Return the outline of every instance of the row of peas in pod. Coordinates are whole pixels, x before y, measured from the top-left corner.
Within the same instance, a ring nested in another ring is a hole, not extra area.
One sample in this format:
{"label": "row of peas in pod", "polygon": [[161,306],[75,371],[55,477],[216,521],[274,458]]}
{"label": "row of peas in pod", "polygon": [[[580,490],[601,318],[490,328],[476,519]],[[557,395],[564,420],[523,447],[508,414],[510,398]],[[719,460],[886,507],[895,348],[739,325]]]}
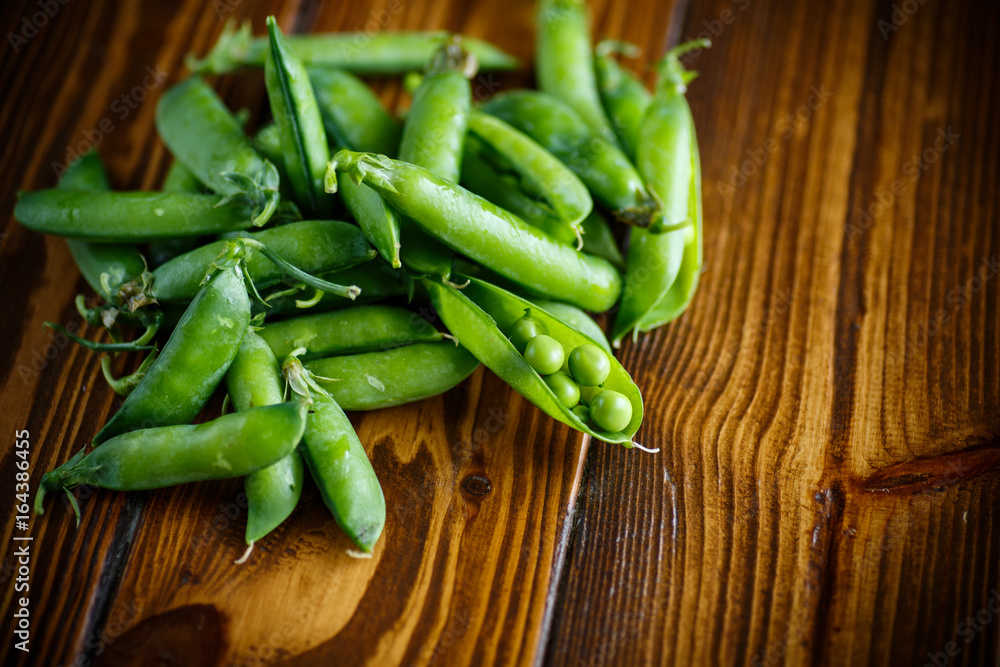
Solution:
{"label": "row of peas in pod", "polygon": [[[266,36],[253,37],[249,26],[228,26],[207,57],[187,60],[193,73],[160,96],[155,127],[174,159],[161,191],[114,191],[95,152],[68,166],[56,188],[20,194],[14,215],[26,228],[63,237],[96,298],[77,297],[78,311],[90,327],[105,327],[111,340],[73,339],[100,353],[103,375],[124,401],[87,447],[44,477],[34,505],[41,514],[46,494],[65,489],[79,520],[71,489],[83,483],[125,491],[244,476],[248,505],[245,554],[292,513],[309,476],[337,522],[363,555],[376,547],[385,525],[386,503],[375,470],[344,411],[380,409],[435,396],[459,384],[482,363],[546,414],[596,439],[631,447],[644,415],[641,392],[612,351],[623,339],[676,319],[691,302],[701,268],[700,170],[694,128],[683,94],[692,77],[678,57],[701,42],[682,45],[663,56],[653,94],[614,58],[632,47],[611,42],[591,47],[587,6],[580,0],[540,0],[536,65],[540,91],[505,91],[479,104],[473,100],[471,80],[479,71],[515,69],[519,62],[485,41],[434,32],[381,32],[357,49],[354,33],[285,36],[270,17]],[[271,120],[247,132],[249,113],[230,111],[205,77],[263,68]],[[361,77],[403,75],[412,100],[402,119],[386,109]],[[192,426],[220,386],[234,412]],[[115,354],[147,353],[135,371],[115,378]],[[591,315],[617,309],[610,341]],[[616,239],[619,226],[630,239],[624,254]]]}

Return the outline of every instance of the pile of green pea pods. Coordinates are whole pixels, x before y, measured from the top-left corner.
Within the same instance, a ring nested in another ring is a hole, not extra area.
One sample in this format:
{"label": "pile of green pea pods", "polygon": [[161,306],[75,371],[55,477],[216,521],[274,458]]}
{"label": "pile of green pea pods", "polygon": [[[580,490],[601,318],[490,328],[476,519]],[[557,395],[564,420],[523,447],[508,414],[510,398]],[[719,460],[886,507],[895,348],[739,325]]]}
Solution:
{"label": "pile of green pea pods", "polygon": [[[106,379],[126,400],[87,448],[44,477],[34,506],[41,514],[45,494],[84,484],[119,490],[147,489],[200,480],[244,477],[248,504],[246,543],[251,547],[288,517],[300,499],[307,468],[336,521],[362,552],[370,553],[382,534],[387,509],[379,481],[344,410],[374,410],[434,396],[456,386],[482,363],[548,415],[595,438],[630,447],[644,415],[641,392],[612,353],[623,338],[671,322],[693,298],[701,268],[700,168],[693,121],[683,94],[692,77],[678,56],[708,43],[692,41],[665,54],[653,94],[612,56],[632,47],[613,42],[591,45],[587,9],[581,0],[541,0],[538,7],[537,91],[510,91],[474,105],[470,81],[479,71],[517,68],[517,61],[486,42],[439,33],[398,33],[283,36],[272,16],[264,38],[229,26],[206,59],[188,59],[193,74],[164,93],[158,103],[155,125],[174,159],[161,192],[113,192],[97,154],[87,154],[68,168],[55,189],[21,194],[14,215],[26,228],[66,237],[73,257],[100,300],[77,297],[78,309],[89,325],[107,328],[112,342],[76,341],[109,354],[138,350],[149,353],[135,373],[115,379],[108,355],[101,359]],[[273,121],[247,135],[244,114],[230,112],[203,76],[262,66]],[[413,100],[402,121],[388,112],[358,75],[404,75]],[[220,385],[235,412],[192,425]],[[614,312],[611,342],[588,313]],[[618,249],[613,223],[629,230],[627,254]]]}

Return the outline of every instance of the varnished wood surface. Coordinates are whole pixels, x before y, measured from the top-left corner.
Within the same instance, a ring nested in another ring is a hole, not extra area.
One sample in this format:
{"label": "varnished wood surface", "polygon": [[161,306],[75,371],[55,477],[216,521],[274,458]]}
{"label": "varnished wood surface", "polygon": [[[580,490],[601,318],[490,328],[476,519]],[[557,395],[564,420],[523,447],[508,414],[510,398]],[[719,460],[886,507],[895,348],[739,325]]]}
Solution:
{"label": "varnished wood surface", "polygon": [[[370,561],[346,557],[347,543],[311,490],[290,520],[239,567],[243,528],[238,481],[128,495],[99,492],[85,498],[79,531],[61,501],[32,523],[31,655],[13,653],[13,515],[3,513],[1,653],[9,660],[42,664],[417,664],[942,664],[996,665],[1000,657],[1000,577],[1000,212],[1000,11],[994,3],[846,0],[818,3],[713,0],[676,3],[593,3],[597,35],[627,39],[644,47],[635,67],[645,68],[667,46],[706,31],[715,45],[690,62],[702,75],[688,90],[703,153],[706,269],[696,301],[680,321],[623,347],[621,358],[644,392],[647,418],[639,439],[663,450],[657,457],[590,442],[545,417],[484,370],[441,398],[353,419],[386,488],[389,514],[385,538]],[[16,54],[7,42],[0,64],[4,235],[0,242],[1,502],[14,502],[13,431],[31,432],[32,483],[89,440],[118,403],[101,379],[97,356],[54,341],[41,321],[77,322],[72,297],[86,290],[63,243],[17,228],[11,217],[15,191],[53,185],[53,166],[107,117],[115,127],[98,144],[117,188],[156,188],[170,160],[152,127],[159,84],[123,118],[113,100],[141,85],[149,66],[180,78],[184,53],[209,48],[227,16],[252,18],[259,31],[269,12],[289,31],[443,27],[485,37],[530,63],[534,28],[529,2],[233,3],[67,3]],[[216,85],[229,105],[260,115],[266,107],[261,77],[223,76]],[[5,35],[40,11],[38,2],[12,2],[2,8]],[[532,81],[527,71],[480,79],[479,93]],[[377,83],[390,108],[399,103],[396,84]]]}

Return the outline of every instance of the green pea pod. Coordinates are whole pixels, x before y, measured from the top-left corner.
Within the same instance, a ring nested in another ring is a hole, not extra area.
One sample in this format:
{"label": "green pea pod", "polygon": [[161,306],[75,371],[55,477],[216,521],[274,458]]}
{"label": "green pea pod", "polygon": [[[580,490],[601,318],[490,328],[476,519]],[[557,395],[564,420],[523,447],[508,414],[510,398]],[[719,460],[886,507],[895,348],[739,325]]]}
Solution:
{"label": "green pea pod", "polygon": [[578,242],[578,237],[573,228],[560,219],[545,200],[539,200],[522,190],[517,178],[508,173],[501,172],[486,159],[482,153],[484,147],[479,139],[470,135],[466,142],[462,170],[461,184],[470,191],[508,211],[562,243],[575,246]]}
{"label": "green pea pod", "polygon": [[[348,268],[371,260],[376,255],[358,228],[348,223],[336,221],[301,221],[264,230],[251,235],[289,263],[310,274],[324,273]],[[196,295],[205,272],[225,248],[228,241],[220,240],[205,245],[169,261],[153,271],[152,296],[160,302],[187,302]],[[257,288],[265,288],[279,282],[285,275],[284,270],[250,247],[245,258],[248,276]]]}
{"label": "green pea pod", "polygon": [[[367,85],[349,73],[336,68],[311,68],[309,73],[328,137],[340,147],[395,156],[399,145],[401,126],[382,106],[378,99]],[[339,180],[339,192],[347,208],[371,243],[394,268],[400,267],[400,225],[398,216],[379,196],[364,185],[355,184],[345,177]]]}
{"label": "green pea pod", "polygon": [[[245,541],[250,547],[280,525],[294,511],[302,493],[304,478],[304,466],[302,458],[295,450],[273,464],[247,475],[244,487],[248,503],[247,523]],[[226,374],[228,394],[237,411],[243,412],[258,407],[283,403],[283,379],[277,359],[267,344],[252,330],[247,330],[239,350]]]}
{"label": "green pea pod", "polygon": [[[471,87],[468,79],[476,73],[476,61],[455,41],[449,41],[436,52],[428,64],[426,73],[415,93],[404,125],[399,152],[399,159],[423,167],[440,178],[453,182],[459,182],[464,143],[466,138],[471,101]],[[418,224],[403,218],[401,225],[403,240],[401,259],[408,268],[420,274],[449,279],[454,255],[425,234]]]}
{"label": "green pea pod", "polygon": [[593,208],[593,202],[584,183],[557,158],[531,138],[494,116],[475,110],[470,116],[470,131],[482,141],[489,150],[481,150],[482,154],[503,170],[516,174],[523,189],[528,193],[546,201],[553,212],[570,227],[576,229]]}
{"label": "green pea pod", "polygon": [[456,251],[529,288],[594,312],[606,311],[617,301],[621,288],[620,276],[612,265],[605,260],[578,252],[532,227],[512,214],[452,183],[437,177],[421,167],[376,155],[341,151],[334,156],[327,174],[326,184],[328,188],[336,186],[335,175],[340,171],[349,173],[353,180],[366,183],[381,194],[392,207],[415,221],[427,232]]}
{"label": "green pea pod", "polygon": [[553,154],[578,175],[598,202],[612,211],[618,221],[645,228],[655,222],[659,215],[659,204],[648,190],[638,172],[621,149],[596,132],[571,108],[557,98],[539,91],[515,91],[494,97],[481,107],[484,111],[496,116],[529,136]]}
{"label": "green pea pod", "polygon": [[586,0],[540,0],[536,16],[537,28],[536,72],[539,89],[558,98],[573,108],[595,133],[613,143],[617,142],[599,98],[593,65],[593,57],[591,49],[590,24]]}
{"label": "green pea pod", "polygon": [[94,438],[95,446],[123,433],[142,428],[189,423],[197,416],[223,378],[237,352],[249,324],[250,306],[242,272],[237,263],[241,252],[235,245],[232,256],[202,288],[188,307],[157,359],[117,412]]}
{"label": "green pea pod", "polygon": [[266,314],[269,323],[274,319],[380,301],[392,297],[407,294],[407,278],[403,270],[395,270],[382,261],[377,259],[354,267],[321,276],[338,284],[353,285],[359,288],[360,293],[355,299],[329,292],[323,292],[317,298],[314,290],[302,285],[290,287],[277,287],[263,294],[267,306],[254,305],[255,312]]}
{"label": "green pea pod", "polygon": [[639,54],[637,47],[617,41],[607,40],[597,46],[594,66],[600,98],[608,118],[629,158],[635,159],[642,119],[653,98],[640,80],[629,71],[620,66],[610,54],[618,52],[631,56]]}
{"label": "green pea pod", "polygon": [[296,351],[299,358],[305,360],[326,356],[358,353],[389,349],[416,343],[440,342],[445,336],[416,313],[395,306],[366,305],[329,312],[310,314],[267,324],[258,334],[270,347],[276,357],[284,358]]}
{"label": "green pea pod", "polygon": [[397,154],[403,125],[383,107],[379,99],[367,84],[345,70],[332,67],[309,67],[308,72],[328,137],[335,146],[378,153],[392,157]]}
{"label": "green pea pod", "polygon": [[609,353],[613,353],[612,348],[605,334],[601,328],[585,311],[565,303],[541,299],[529,299],[534,304],[554,316],[565,324],[575,329],[596,342]]}
{"label": "green pea pod", "polygon": [[50,189],[21,194],[15,207],[15,218],[24,226],[38,232],[102,243],[137,243],[178,237],[201,236],[241,230],[251,227],[251,209],[235,202],[225,203],[220,196],[182,193],[140,192],[87,192]]}
{"label": "green pea pod", "polygon": [[427,279],[422,280],[441,319],[449,329],[473,355],[523,396],[553,418],[603,441],[633,446],[632,439],[642,422],[643,406],[640,392],[625,369],[610,355],[611,372],[604,384],[605,389],[612,389],[624,395],[632,405],[632,417],[626,428],[616,434],[597,430],[583,421],[559,400],[542,378],[527,362],[505,335],[515,321],[523,317],[527,309],[533,318],[545,325],[548,333],[562,345],[567,356],[578,345],[599,343],[531,302],[481,280],[469,278],[470,284],[460,291]]}
{"label": "green pea pod", "polygon": [[280,200],[278,191],[279,175],[275,167],[254,149],[245,135],[238,119],[232,115],[212,88],[200,76],[194,76],[169,89],[159,100],[156,112],[156,126],[161,137],[173,155],[213,191],[226,196],[227,200],[244,204],[250,207],[253,224],[259,226],[267,222],[276,209]]}
{"label": "green pea pod", "polygon": [[[139,276],[145,269],[145,262],[142,255],[134,245],[124,244],[100,244],[74,239],[67,239],[67,244],[80,271],[90,286],[103,298],[110,301],[121,285]],[[97,151],[91,151],[69,165],[63,174],[58,186],[59,190],[74,191],[107,191],[111,188]]]}
{"label": "green pea pod", "polygon": [[305,367],[314,374],[323,386],[343,409],[365,411],[395,406],[438,395],[454,387],[468,377],[478,365],[478,361],[463,348],[450,341],[437,343],[419,343],[387,350],[350,355],[327,357],[306,362]]}
{"label": "green pea pod", "polygon": [[687,228],[682,262],[677,277],[665,295],[655,307],[638,325],[639,330],[645,332],[674,320],[688,307],[697,289],[702,267],[702,214],[700,158],[692,120],[692,172],[691,193],[689,204],[695,224]]}
{"label": "green pea pod", "polygon": [[684,94],[687,84],[695,75],[685,71],[679,60],[679,55],[691,49],[705,47],[705,40],[696,40],[677,47],[668,53],[661,66],[661,78],[654,98],[643,119],[637,156],[640,169],[654,189],[666,203],[663,214],[664,224],[672,230],[657,234],[649,230],[633,230],[628,254],[626,280],[621,306],[614,323],[612,341],[616,348],[631,329],[634,339],[641,330],[647,330],[663,320],[663,315],[652,314],[678,277],[689,238],[701,236],[688,230],[693,226],[691,197],[694,191],[693,122]]}
{"label": "green pea pod", "polygon": [[[184,483],[244,476],[272,464],[294,452],[305,430],[308,404],[297,400],[277,405],[262,407],[220,417],[210,422],[196,425],[177,425],[145,429],[119,435],[85,455],[82,450],[60,467],[45,474],[35,499],[35,512],[44,513],[44,498],[49,493],[86,484],[114,490],[127,491],[161,488]],[[70,494],[71,500],[79,522],[79,508]]]}
{"label": "green pea pod", "polygon": [[165,192],[198,193],[205,192],[203,184],[194,173],[178,160],[174,160],[171,164],[165,177],[162,189]]}
{"label": "green pea pod", "polygon": [[323,191],[323,175],[330,156],[322,119],[310,81],[304,65],[287,44],[274,17],[270,16],[267,20],[270,47],[265,64],[265,82],[273,116],[280,135],[284,165],[297,200],[308,212],[322,217],[328,216],[332,210],[332,200]]}
{"label": "green pea pod", "polygon": [[337,523],[362,551],[370,554],[383,531],[386,518],[386,505],[380,483],[361,443],[350,421],[336,401],[318,385],[296,357],[290,356],[282,366],[292,391],[313,401],[307,422],[302,451],[314,480]]}
{"label": "green pea pod", "polygon": [[274,165],[279,174],[279,191],[282,201],[293,201],[295,197],[291,184],[291,180],[285,167],[285,160],[282,148],[281,132],[276,124],[271,123],[258,130],[252,140],[254,147],[268,160]]}
{"label": "green pea pod", "polygon": [[[288,36],[288,43],[302,61],[309,65],[336,67],[361,75],[398,75],[422,68],[435,51],[453,35],[447,32],[393,31],[366,31]],[[210,74],[223,74],[242,66],[264,66],[268,48],[267,38],[253,38],[248,21],[237,30],[234,22],[228,22],[212,51],[202,60],[188,56],[187,65],[192,71]],[[520,64],[516,59],[484,41],[469,37],[463,37],[463,46],[479,60],[481,71],[516,70]]]}
{"label": "green pea pod", "polygon": [[583,241],[583,251],[592,255],[606,259],[621,271],[625,270],[626,264],[616,240],[610,225],[600,212],[595,209],[582,223]]}

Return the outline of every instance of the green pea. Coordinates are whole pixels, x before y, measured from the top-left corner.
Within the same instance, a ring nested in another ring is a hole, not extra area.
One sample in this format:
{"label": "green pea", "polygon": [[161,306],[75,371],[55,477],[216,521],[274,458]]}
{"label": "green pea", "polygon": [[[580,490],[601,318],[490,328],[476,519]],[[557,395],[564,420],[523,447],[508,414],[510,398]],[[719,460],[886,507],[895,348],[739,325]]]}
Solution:
{"label": "green pea", "polygon": [[580,385],[581,395],[581,402],[587,405],[590,405],[596,395],[604,390],[604,386],[596,386]]}
{"label": "green pea", "polygon": [[632,418],[632,406],[628,399],[622,394],[613,390],[603,390],[593,400],[590,407],[592,416],[596,424],[605,430],[615,432],[620,431],[627,427]]}
{"label": "green pea", "polygon": [[580,399],[580,387],[569,375],[561,371],[545,376],[543,379],[559,400],[566,406],[571,408],[579,403]]}
{"label": "green pea", "polygon": [[541,375],[549,375],[560,370],[565,360],[565,352],[560,343],[550,336],[543,334],[539,334],[528,341],[524,354],[525,359],[530,366]]}
{"label": "green pea", "polygon": [[584,344],[573,349],[569,356],[569,367],[572,377],[582,385],[599,385],[604,383],[610,373],[611,365],[606,353],[596,345]]}
{"label": "green pea", "polygon": [[508,337],[516,349],[523,355],[528,342],[533,338],[539,335],[546,334],[547,330],[542,323],[530,317],[527,310],[525,316],[515,322],[511,327]]}
{"label": "green pea", "polygon": [[584,405],[578,405],[573,407],[571,411],[579,420],[585,424],[590,423],[590,411],[588,407]]}

